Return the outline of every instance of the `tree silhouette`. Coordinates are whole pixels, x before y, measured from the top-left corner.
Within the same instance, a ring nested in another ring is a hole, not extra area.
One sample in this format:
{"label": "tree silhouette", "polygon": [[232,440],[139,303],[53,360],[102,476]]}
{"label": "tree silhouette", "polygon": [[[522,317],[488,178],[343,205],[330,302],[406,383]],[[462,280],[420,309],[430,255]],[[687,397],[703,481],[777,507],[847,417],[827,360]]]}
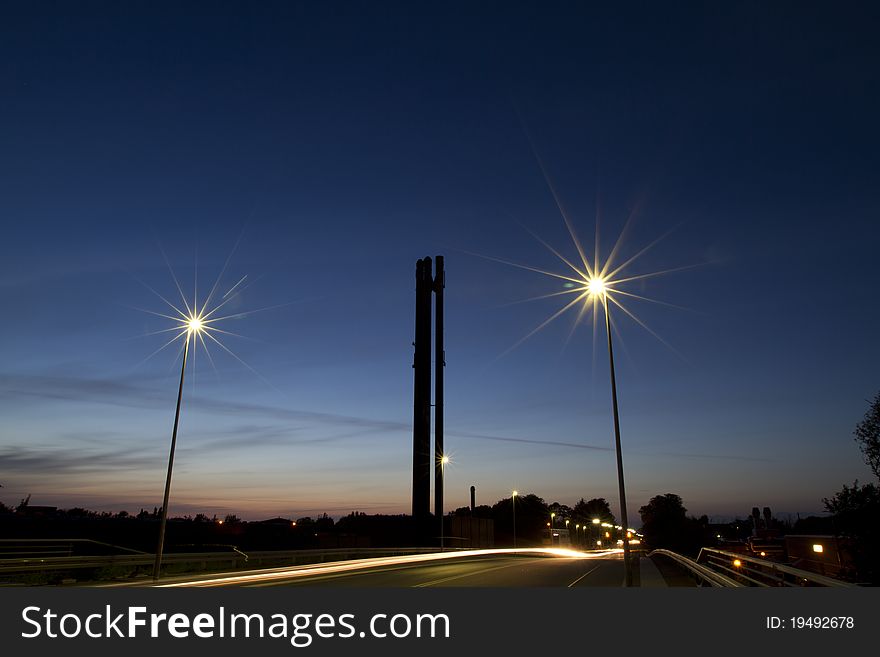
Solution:
{"label": "tree silhouette", "polygon": [[880,392],[878,392],[873,401],[863,420],[857,424],[854,433],[867,463],[876,477],[880,480]]}
{"label": "tree silhouette", "polygon": [[582,498],[574,505],[573,514],[577,522],[589,524],[593,518],[599,518],[601,522],[616,524],[615,517],[611,511],[609,502],[604,498],[593,498],[587,501]]}
{"label": "tree silhouette", "polygon": [[642,521],[642,528],[647,542],[651,548],[663,548],[686,554],[696,553],[703,544],[705,527],[701,526],[701,521],[695,518],[689,518],[681,497],[675,494],[669,493],[652,497],[648,504],[639,509]]}
{"label": "tree silhouette", "polygon": [[876,584],[880,583],[880,529],[877,522],[880,517],[880,488],[872,484],[861,486],[856,480],[851,488],[846,485],[832,498],[823,499],[827,512],[833,513],[836,533],[852,539],[851,543],[841,546],[841,550],[849,553],[856,571],[855,575],[858,579]]}
{"label": "tree silhouette", "polygon": [[[517,495],[515,505],[517,542],[519,546],[541,544],[546,532],[546,524],[549,520],[549,511],[547,503],[535,494],[531,494]],[[513,528],[513,511],[512,500],[509,496],[495,503],[492,508],[492,518],[494,518],[496,543],[512,544]]]}

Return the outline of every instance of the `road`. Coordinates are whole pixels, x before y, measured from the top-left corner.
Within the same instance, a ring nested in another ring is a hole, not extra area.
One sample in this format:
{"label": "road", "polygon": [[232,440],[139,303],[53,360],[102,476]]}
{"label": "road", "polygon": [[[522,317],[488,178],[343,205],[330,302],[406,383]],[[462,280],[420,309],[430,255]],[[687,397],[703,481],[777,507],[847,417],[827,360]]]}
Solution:
{"label": "road", "polygon": [[342,562],[199,577],[190,579],[164,582],[160,586],[180,587],[229,586],[294,586],[387,587],[621,587],[624,578],[623,563],[620,555],[615,553],[576,553],[536,551],[474,551],[465,552],[355,560]]}

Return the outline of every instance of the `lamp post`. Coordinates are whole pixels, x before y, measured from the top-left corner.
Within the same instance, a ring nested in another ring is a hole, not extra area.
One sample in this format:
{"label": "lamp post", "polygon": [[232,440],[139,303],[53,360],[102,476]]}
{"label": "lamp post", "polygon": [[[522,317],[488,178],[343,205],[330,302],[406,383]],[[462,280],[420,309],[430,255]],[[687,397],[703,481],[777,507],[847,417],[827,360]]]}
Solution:
{"label": "lamp post", "polygon": [[196,335],[204,328],[200,316],[192,316],[187,323],[187,332],[185,338],[179,388],[173,427],[171,444],[161,514],[159,536],[153,574],[153,581],[157,582],[159,578],[164,545],[172,474],[178,429],[185,373],[189,348],[190,337],[195,341]]}
{"label": "lamp post", "polygon": [[[442,497],[442,492],[435,500],[439,505],[437,509],[437,514],[439,518],[440,530],[440,550],[443,551],[444,547],[444,523]],[[445,467],[449,462],[449,456],[444,454],[440,459],[440,466],[439,470],[441,474],[441,488],[442,486],[442,481],[445,477]]]}
{"label": "lamp post", "polygon": [[[604,308],[609,357],[614,427],[619,493],[621,512],[621,522],[624,527],[628,527],[621,442],[620,434],[618,404],[611,329],[610,310],[605,281],[600,277],[594,277],[589,281],[588,288],[590,293],[600,297]],[[630,559],[629,540],[624,535],[623,546],[623,552],[625,576],[625,586],[630,587],[633,580]]]}
{"label": "lamp post", "polygon": [[551,548],[554,543],[553,540],[553,531],[555,527],[555,521],[556,513],[552,512],[550,515],[550,527],[549,536]]}
{"label": "lamp post", "polygon": [[515,500],[519,492],[513,489],[511,498],[512,500],[512,509],[513,531],[513,548],[516,549],[517,548],[516,525],[515,504]]}

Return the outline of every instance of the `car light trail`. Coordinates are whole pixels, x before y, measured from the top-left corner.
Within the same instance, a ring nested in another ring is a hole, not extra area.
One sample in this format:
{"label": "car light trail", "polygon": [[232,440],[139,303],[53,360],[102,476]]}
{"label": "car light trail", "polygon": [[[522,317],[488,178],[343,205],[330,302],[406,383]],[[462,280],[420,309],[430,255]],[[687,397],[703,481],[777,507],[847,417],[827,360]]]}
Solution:
{"label": "car light trail", "polygon": [[347,560],[330,564],[294,566],[253,571],[244,574],[161,584],[157,586],[166,588],[185,587],[206,587],[239,585],[338,573],[351,572],[392,565],[404,565],[464,558],[485,556],[534,554],[560,558],[581,559],[604,558],[621,554],[622,550],[614,549],[586,552],[561,548],[526,548],[520,549],[501,548],[495,549],[466,550],[455,552],[433,553]]}

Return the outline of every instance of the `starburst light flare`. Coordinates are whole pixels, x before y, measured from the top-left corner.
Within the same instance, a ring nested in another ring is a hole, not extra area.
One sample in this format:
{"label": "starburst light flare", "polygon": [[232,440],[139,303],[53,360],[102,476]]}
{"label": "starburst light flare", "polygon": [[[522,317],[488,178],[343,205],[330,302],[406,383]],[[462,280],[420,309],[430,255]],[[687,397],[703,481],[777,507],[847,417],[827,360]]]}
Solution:
{"label": "starburst light flare", "polygon": [[[623,229],[604,262],[600,254],[598,220],[592,262],[578,239],[570,220],[564,211],[545,171],[545,177],[556,199],[574,246],[580,258],[580,262],[574,262],[531,231],[532,236],[553,254],[566,268],[560,273],[496,258],[490,259],[547,276],[562,281],[563,288],[519,302],[556,297],[573,296],[570,300],[502,354],[507,354],[572,308],[580,307],[568,338],[570,339],[578,325],[587,316],[592,314],[594,346],[598,338],[599,308],[604,309],[604,322],[607,335],[613,417],[613,424],[622,523],[627,526],[627,511],[614,358],[613,354],[611,306],[616,306],[627,316],[674,352],[676,351],[632,311],[623,305],[623,298],[673,306],[620,288],[626,284],[689,268],[695,265],[637,274],[625,274],[625,270],[670,233],[662,235],[620,264],[615,263],[629,220]],[[629,542],[629,537],[623,539],[623,554],[626,587],[634,585]]]}
{"label": "starburst light flare", "polygon": [[161,512],[159,536],[153,571],[153,580],[158,581],[160,575],[174,460],[187,362],[191,349],[194,360],[198,344],[202,345],[211,365],[216,369],[206,338],[265,381],[263,377],[239,357],[220,340],[222,335],[242,337],[235,333],[220,328],[216,325],[226,319],[239,318],[278,306],[222,316],[217,312],[240,295],[248,286],[243,284],[247,276],[243,277],[225,293],[215,305],[211,305],[235,248],[233,248],[214,284],[202,304],[198,304],[197,278],[196,274],[192,304],[187,299],[164,252],[163,256],[181,299],[183,308],[173,303],[148,285],[142,283],[166,304],[175,314],[162,313],[148,310],[143,311],[172,321],[174,326],[153,333],[174,333],[173,337],[146,358],[148,359],[182,339],[181,349],[182,361],[176,408]]}

